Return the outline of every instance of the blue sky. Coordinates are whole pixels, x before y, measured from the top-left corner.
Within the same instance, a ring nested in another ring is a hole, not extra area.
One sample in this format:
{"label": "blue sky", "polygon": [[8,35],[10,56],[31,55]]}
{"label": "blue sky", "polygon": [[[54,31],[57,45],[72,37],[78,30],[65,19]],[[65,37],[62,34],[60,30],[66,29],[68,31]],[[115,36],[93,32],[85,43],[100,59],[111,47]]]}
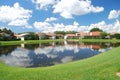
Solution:
{"label": "blue sky", "polygon": [[120,32],[120,26],[119,22],[120,18],[120,0],[0,0],[0,27],[2,28],[4,27],[9,28],[16,33],[31,31],[38,32],[43,32],[48,33],[46,32],[63,31],[73,31],[83,32],[87,32],[91,29],[95,27],[97,27],[107,32]]}

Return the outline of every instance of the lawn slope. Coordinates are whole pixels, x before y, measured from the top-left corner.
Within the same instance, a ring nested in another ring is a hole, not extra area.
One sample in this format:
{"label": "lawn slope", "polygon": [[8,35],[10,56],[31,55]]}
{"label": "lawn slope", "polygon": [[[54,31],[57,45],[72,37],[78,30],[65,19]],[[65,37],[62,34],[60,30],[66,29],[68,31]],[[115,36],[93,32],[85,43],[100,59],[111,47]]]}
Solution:
{"label": "lawn slope", "polygon": [[5,65],[1,63],[0,64],[0,80],[120,80],[120,77],[116,76],[116,73],[119,72],[120,72],[120,47],[118,47],[102,54],[95,56],[91,58],[86,59],[73,62],[65,64],[62,64],[54,66],[49,67],[35,68],[24,68],[10,67]]}

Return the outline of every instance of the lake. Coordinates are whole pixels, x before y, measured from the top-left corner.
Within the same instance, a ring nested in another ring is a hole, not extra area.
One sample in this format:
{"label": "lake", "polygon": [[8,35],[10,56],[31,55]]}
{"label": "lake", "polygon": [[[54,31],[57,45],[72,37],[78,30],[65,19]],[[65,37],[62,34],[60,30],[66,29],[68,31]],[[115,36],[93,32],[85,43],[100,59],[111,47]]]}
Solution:
{"label": "lake", "polygon": [[11,66],[24,67],[28,68],[31,67],[42,67],[55,65],[59,64],[66,63],[74,61],[83,59],[97,55],[109,50],[120,45],[120,43],[90,43],[74,42],[69,42],[66,41],[62,42],[55,42],[47,43],[31,44],[25,44],[10,46],[0,46],[0,61],[7,65]]}

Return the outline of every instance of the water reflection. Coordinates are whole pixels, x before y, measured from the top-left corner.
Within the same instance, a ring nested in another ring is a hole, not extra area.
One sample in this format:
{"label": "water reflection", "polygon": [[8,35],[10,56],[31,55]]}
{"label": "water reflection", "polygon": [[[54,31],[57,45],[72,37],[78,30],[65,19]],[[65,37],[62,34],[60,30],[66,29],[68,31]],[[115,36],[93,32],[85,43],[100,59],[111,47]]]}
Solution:
{"label": "water reflection", "polygon": [[16,46],[0,46],[0,55],[4,54],[8,55],[7,54],[12,52],[13,51],[18,47]]}
{"label": "water reflection", "polygon": [[0,56],[0,60],[4,63],[11,66],[28,67],[32,67],[45,66],[49,66],[57,64],[70,62],[72,61],[81,59],[90,57],[98,54],[102,52],[106,52],[104,51],[111,49],[115,46],[115,44],[107,43],[89,43],[73,42],[68,42],[64,41],[66,42],[47,43],[33,44],[22,44],[19,46],[10,46],[6,48],[4,47],[0,47],[1,50],[0,51],[2,51]]}

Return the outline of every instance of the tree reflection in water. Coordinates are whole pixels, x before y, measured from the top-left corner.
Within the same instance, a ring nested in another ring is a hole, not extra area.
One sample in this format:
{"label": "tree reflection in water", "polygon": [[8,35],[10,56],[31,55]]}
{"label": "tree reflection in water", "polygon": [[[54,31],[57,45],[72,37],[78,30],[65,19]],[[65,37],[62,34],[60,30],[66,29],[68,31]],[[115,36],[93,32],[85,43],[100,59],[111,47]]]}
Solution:
{"label": "tree reflection in water", "polygon": [[0,46],[0,55],[3,54],[7,55],[7,54],[12,52],[13,51],[18,47],[16,46]]}

